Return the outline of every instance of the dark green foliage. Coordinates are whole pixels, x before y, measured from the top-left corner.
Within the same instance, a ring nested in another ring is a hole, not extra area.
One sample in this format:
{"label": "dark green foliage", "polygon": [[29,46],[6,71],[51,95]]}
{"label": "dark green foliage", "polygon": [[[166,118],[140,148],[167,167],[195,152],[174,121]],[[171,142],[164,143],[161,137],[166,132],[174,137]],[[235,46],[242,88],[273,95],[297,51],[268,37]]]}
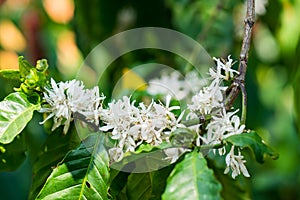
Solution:
{"label": "dark green foliage", "polygon": [[244,133],[237,135],[233,135],[225,139],[225,140],[233,145],[237,146],[241,148],[249,148],[253,153],[255,157],[257,162],[262,163],[264,162],[266,157],[268,156],[272,158],[273,159],[277,159],[279,155],[273,150],[268,146],[267,146],[256,132],[252,131],[248,133]]}
{"label": "dark green foliage", "polygon": [[167,180],[167,184],[166,189],[162,197],[163,200],[171,200],[184,199],[188,200],[207,199],[221,199],[220,193],[222,188],[221,184],[218,181],[215,177],[213,171],[207,167],[207,163],[206,160],[201,153],[196,152],[198,151],[193,151],[193,152],[186,154],[184,159],[176,165],[174,169],[171,173]]}

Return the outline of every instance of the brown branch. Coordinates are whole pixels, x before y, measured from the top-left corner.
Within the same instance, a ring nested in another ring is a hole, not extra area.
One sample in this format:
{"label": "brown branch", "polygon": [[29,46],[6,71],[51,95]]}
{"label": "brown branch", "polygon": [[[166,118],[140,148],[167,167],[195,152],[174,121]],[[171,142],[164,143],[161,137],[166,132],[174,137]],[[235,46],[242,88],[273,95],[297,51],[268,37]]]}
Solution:
{"label": "brown branch", "polygon": [[74,120],[78,120],[85,123],[86,124],[87,124],[90,129],[94,132],[100,131],[99,130],[99,126],[98,126],[95,124],[87,120],[85,116],[82,114],[78,112],[75,112],[73,115]]}
{"label": "brown branch", "polygon": [[[226,110],[230,110],[240,91],[241,90],[242,90],[243,100],[243,112],[245,112],[241,115],[245,117],[245,113],[246,105],[247,101],[245,86],[245,77],[247,69],[248,55],[248,51],[249,53],[251,39],[252,29],[253,26],[255,21],[255,7],[254,0],[247,0],[247,6],[246,17],[244,21],[245,25],[244,30],[244,34],[241,51],[240,53],[239,64],[239,75],[234,78],[231,89],[226,99],[225,106],[226,104]],[[244,117],[242,121],[244,124],[245,120],[245,118]]]}

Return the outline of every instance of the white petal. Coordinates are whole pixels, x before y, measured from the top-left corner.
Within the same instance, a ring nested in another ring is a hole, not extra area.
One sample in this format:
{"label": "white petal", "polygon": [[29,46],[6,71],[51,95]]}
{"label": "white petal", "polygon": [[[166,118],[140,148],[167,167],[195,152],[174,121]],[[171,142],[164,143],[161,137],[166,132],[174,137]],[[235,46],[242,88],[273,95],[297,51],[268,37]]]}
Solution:
{"label": "white petal", "polygon": [[111,125],[108,125],[100,127],[100,130],[105,132],[109,130],[114,128],[115,127]]}
{"label": "white petal", "polygon": [[240,164],[240,169],[244,176],[246,177],[250,177],[250,175],[247,170],[247,169],[243,163]]}

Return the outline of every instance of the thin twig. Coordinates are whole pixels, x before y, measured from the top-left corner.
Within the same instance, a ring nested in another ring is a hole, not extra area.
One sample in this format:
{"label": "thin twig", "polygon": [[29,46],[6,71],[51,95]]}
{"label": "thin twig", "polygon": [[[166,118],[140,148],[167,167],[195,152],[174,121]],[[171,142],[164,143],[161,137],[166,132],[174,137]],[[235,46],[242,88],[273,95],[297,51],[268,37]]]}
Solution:
{"label": "thin twig", "polygon": [[248,55],[248,51],[249,53],[251,39],[252,29],[253,26],[255,21],[255,7],[254,0],[247,0],[247,6],[246,17],[244,21],[245,25],[244,30],[244,34],[242,46],[239,61],[240,59],[239,66],[239,75],[235,77],[233,82],[232,85],[233,85],[231,90],[226,99],[226,110],[230,110],[240,91],[241,89],[243,98],[242,122],[245,123],[246,113],[247,99],[245,87],[245,77],[247,69]]}

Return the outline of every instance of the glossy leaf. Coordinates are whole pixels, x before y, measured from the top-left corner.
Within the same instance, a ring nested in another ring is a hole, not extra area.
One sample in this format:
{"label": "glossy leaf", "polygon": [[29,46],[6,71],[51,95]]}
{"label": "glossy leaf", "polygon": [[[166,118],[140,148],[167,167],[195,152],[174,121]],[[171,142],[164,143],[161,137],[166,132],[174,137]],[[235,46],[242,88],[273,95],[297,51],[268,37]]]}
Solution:
{"label": "glossy leaf", "polygon": [[253,153],[254,154],[257,161],[257,162],[262,163],[263,163],[266,157],[266,156],[270,156],[273,159],[277,159],[278,157],[278,153],[277,153],[263,142],[262,138],[255,132],[253,131],[250,132],[237,135],[229,136],[231,137],[226,138],[226,141],[236,146],[243,148],[249,148]]}
{"label": "glossy leaf", "polygon": [[215,178],[212,170],[208,168],[207,163],[205,159],[202,154],[195,151],[186,154],[184,159],[176,165],[174,169],[171,173],[167,181],[166,189],[162,197],[163,200],[174,200],[183,199],[187,200],[208,199],[221,199],[220,193],[222,187],[220,183]]}
{"label": "glossy leaf", "polygon": [[[29,196],[29,199],[35,199],[38,194],[42,188],[52,171],[63,159],[69,151],[77,147],[79,144],[77,132],[73,131],[69,131],[67,135],[62,134],[62,130],[58,128],[55,132],[50,134],[42,146],[40,151],[36,158],[33,162],[33,178]],[[73,128],[71,125],[71,130]]]}
{"label": "glossy leaf", "polygon": [[0,144],[0,172],[2,171],[6,171],[6,172],[15,170],[22,164],[26,157],[25,153],[26,149],[25,140],[24,134],[23,134],[16,136],[12,143],[6,144]]}
{"label": "glossy leaf", "polygon": [[96,134],[89,137],[76,149],[70,152],[59,166],[55,168],[38,196],[37,199],[63,199],[67,200],[74,199],[108,199],[107,194],[108,190],[109,174],[108,164],[109,160],[107,152],[102,143],[103,137],[101,134]]}
{"label": "glossy leaf", "polygon": [[20,92],[16,92],[9,95],[1,102],[0,103],[0,143],[4,143],[5,144],[12,142],[15,137],[24,129],[27,124],[31,119],[34,111],[40,109],[40,104],[33,104],[28,100],[26,95]]}

